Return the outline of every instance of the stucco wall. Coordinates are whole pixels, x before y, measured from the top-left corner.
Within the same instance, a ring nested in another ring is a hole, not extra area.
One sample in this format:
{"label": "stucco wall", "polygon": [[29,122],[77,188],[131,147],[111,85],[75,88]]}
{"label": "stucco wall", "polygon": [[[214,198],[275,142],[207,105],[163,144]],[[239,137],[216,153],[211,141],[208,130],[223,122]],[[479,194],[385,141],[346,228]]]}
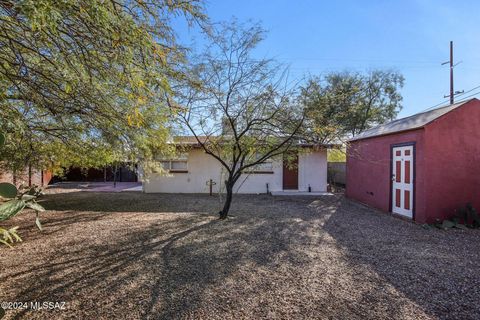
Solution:
{"label": "stucco wall", "polygon": [[268,183],[269,187],[269,191],[275,191],[282,190],[282,178],[283,166],[281,158],[277,158],[272,161],[273,169],[274,174],[245,174],[240,177],[234,188],[234,192],[241,193],[267,193],[267,188],[266,184]]}
{"label": "stucco wall", "polygon": [[347,150],[346,194],[347,197],[351,198],[389,213],[390,209],[391,176],[390,174],[391,158],[391,145],[412,142],[416,142],[415,153],[415,191],[414,206],[415,214],[414,219],[417,221],[424,221],[425,217],[425,207],[424,186],[425,182],[424,159],[425,155],[424,150],[424,132],[422,129],[412,131],[367,139],[362,140],[351,143]]}
{"label": "stucco wall", "polygon": [[320,151],[315,151],[303,153],[299,154],[298,176],[299,174],[299,191],[308,191],[308,186],[311,186],[312,191],[318,191],[322,192],[326,191],[327,187],[327,154],[326,150],[318,150]]}
{"label": "stucco wall", "polygon": [[[209,188],[205,183],[211,179],[217,184],[213,187],[213,192],[218,192],[220,184],[222,180],[222,168],[216,159],[206,154],[200,149],[192,149],[188,155],[188,173],[172,173],[168,175],[151,174],[144,179],[143,187],[145,193],[209,193]],[[303,153],[299,155],[299,190],[308,190],[309,183],[313,191],[326,191],[327,181],[327,161],[326,150],[314,151],[316,152]],[[234,191],[240,193],[267,193],[267,182],[269,185],[269,191],[281,191],[283,188],[283,167],[282,158],[279,157],[273,160],[273,173],[259,174],[244,174],[238,181],[235,187]]]}
{"label": "stucco wall", "polygon": [[188,154],[188,173],[173,173],[168,175],[150,174],[144,178],[143,187],[145,193],[203,193],[208,192],[209,188],[206,184],[208,180],[212,179],[216,184],[213,188],[214,193],[218,191],[221,174],[220,166],[216,160],[199,149],[193,149]]}
{"label": "stucco wall", "polygon": [[474,100],[452,111],[428,125],[425,129],[425,137],[428,142],[426,149],[426,159],[428,167],[427,184],[428,191],[426,195],[427,199],[427,210],[429,214],[429,222],[433,222],[437,218],[442,219],[451,217],[456,209],[470,202],[480,211],[480,100]]}

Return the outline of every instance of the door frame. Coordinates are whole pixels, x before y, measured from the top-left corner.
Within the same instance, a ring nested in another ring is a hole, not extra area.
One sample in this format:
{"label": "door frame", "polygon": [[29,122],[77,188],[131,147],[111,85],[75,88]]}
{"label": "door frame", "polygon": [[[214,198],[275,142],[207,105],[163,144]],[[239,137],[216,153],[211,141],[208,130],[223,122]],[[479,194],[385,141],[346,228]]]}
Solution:
{"label": "door frame", "polygon": [[[416,141],[409,142],[394,144],[390,144],[390,168],[389,173],[390,171],[389,178],[389,210],[390,214],[399,215],[393,212],[392,204],[393,196],[393,182],[392,178],[393,174],[393,149],[397,147],[401,147],[412,146],[413,151],[412,157],[413,161],[412,170],[413,171],[412,178],[413,189],[412,196],[412,216],[411,220],[415,222],[416,200],[416,164],[417,166],[416,159]],[[407,219],[409,217],[403,217]]]}

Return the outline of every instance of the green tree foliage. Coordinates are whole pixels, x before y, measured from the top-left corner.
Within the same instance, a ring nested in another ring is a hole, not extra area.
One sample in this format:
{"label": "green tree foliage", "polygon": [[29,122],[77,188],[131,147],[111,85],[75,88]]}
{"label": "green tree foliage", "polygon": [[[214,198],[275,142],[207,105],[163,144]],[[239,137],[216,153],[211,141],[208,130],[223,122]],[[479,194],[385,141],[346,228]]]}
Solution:
{"label": "green tree foliage", "polygon": [[404,80],[402,75],[394,71],[374,70],[366,74],[346,72],[334,72],[322,77],[312,77],[301,90],[299,98],[306,111],[306,118],[304,124],[304,137],[312,141],[324,143],[339,142],[345,138],[352,137],[374,126],[394,119],[402,107],[402,97],[399,91],[403,86]]}
{"label": "green tree foliage", "polygon": [[346,150],[344,149],[335,149],[331,148],[333,149],[329,149],[327,153],[327,161],[330,162],[346,162]]}
{"label": "green tree foliage", "polygon": [[[16,186],[10,183],[2,182],[0,185],[0,222],[7,220],[22,212],[25,207],[35,210],[36,214],[36,224],[39,229],[42,230],[41,224],[38,215],[39,212],[46,211],[43,207],[36,202],[36,198],[41,194],[41,190],[35,187],[23,188],[22,190],[18,190]],[[18,227],[15,227],[7,229],[0,227],[0,244],[6,245],[10,247],[15,242],[21,241],[21,239],[17,232]],[[0,149],[2,148],[6,139],[4,134],[0,132]]]}
{"label": "green tree foliage", "polygon": [[8,133],[9,141],[3,151],[4,158],[13,168],[20,169],[29,161],[41,166],[73,162],[88,165],[102,165],[119,150],[128,154],[148,154],[150,149],[163,147],[168,135],[169,110],[165,106],[164,93],[170,90],[170,80],[184,77],[177,66],[183,62],[183,51],[176,43],[170,20],[181,15],[191,23],[205,21],[199,1],[162,0],[156,1],[128,0],[25,0],[21,1],[1,0],[0,5],[0,130]]}

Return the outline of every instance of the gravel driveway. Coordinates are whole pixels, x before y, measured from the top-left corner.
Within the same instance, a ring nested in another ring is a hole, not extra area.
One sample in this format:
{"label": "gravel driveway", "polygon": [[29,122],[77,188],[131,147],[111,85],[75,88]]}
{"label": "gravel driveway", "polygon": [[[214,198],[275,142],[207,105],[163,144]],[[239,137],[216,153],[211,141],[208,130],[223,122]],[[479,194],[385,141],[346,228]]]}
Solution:
{"label": "gravel driveway", "polygon": [[174,318],[229,319],[273,318],[280,319],[480,319],[480,269],[479,230],[426,230],[419,226],[367,208],[338,196],[306,197],[235,196],[231,218],[220,222],[212,213],[218,211],[219,199],[205,195],[167,195],[163,194],[70,192],[45,196],[44,205],[51,210],[42,216],[44,230],[42,234],[33,227],[32,213],[26,213],[10,221],[10,225],[20,225],[24,241],[12,250],[0,247],[0,301],[65,302],[66,310],[8,310],[5,318],[52,319],[170,319]]}

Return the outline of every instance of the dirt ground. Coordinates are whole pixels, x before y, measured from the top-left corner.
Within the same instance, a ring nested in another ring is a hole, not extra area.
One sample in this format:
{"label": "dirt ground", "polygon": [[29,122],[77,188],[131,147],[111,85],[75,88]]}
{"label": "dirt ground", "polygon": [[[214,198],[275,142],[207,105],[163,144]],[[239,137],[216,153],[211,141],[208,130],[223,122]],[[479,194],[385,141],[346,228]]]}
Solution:
{"label": "dirt ground", "polygon": [[359,205],[340,196],[303,197],[235,196],[230,219],[220,222],[215,214],[220,204],[218,198],[205,195],[173,195],[126,192],[117,193],[71,192],[46,195],[42,204],[50,210],[42,215],[43,233],[35,229],[33,213],[28,212],[9,221],[9,225],[19,225],[24,242],[17,244],[13,250],[0,246],[0,302],[66,302],[51,310],[34,310],[29,306],[7,311],[6,319],[244,319],[480,319],[480,252],[478,248],[480,232],[476,230],[425,230],[420,226]]}

